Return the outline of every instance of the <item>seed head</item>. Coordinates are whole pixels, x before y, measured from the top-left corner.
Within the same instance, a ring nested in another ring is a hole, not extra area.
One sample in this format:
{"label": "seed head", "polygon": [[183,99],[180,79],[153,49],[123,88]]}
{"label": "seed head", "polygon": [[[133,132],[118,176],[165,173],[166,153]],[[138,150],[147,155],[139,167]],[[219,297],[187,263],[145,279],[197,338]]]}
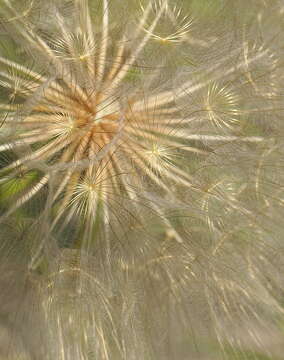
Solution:
{"label": "seed head", "polygon": [[232,354],[277,354],[277,348],[267,340],[266,333],[282,344],[279,322],[283,321],[282,237],[283,211],[283,57],[280,22],[283,15],[281,1],[262,2],[228,1],[192,1],[148,0],[139,2],[115,0],[2,0],[0,4],[0,114],[1,118],[0,155],[0,287],[6,290],[0,300],[0,324],[5,330],[0,348],[6,359],[166,359],[188,358],[214,358],[213,350],[203,355],[204,346],[216,349],[216,358],[232,358]]}

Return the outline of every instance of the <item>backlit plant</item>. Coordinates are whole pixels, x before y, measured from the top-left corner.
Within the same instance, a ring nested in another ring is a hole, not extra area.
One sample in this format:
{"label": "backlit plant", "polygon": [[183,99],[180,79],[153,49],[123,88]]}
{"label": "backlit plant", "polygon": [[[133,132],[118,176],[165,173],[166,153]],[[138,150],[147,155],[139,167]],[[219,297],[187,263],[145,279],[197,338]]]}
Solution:
{"label": "backlit plant", "polygon": [[[229,357],[237,359],[259,353],[277,354],[277,346],[281,346],[280,324],[283,311],[283,260],[282,229],[283,219],[283,44],[283,6],[280,1],[235,1],[199,1],[147,0],[141,2],[116,0],[0,0],[0,227],[1,288],[5,289],[0,299],[3,333],[0,339],[3,359],[169,359]],[[280,344],[270,346],[266,334]]]}

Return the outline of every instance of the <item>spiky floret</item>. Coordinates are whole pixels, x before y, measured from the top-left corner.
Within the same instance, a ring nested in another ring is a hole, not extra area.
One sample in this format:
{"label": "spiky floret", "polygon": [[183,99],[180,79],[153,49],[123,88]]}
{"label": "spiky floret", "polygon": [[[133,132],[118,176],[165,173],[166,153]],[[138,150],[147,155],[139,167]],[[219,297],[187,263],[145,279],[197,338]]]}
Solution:
{"label": "spiky floret", "polygon": [[[27,327],[34,323],[41,329],[34,338],[42,345],[37,349],[34,340],[22,335],[13,338],[25,343],[7,349],[5,356],[52,359],[178,359],[182,357],[181,348],[185,346],[190,357],[198,356],[194,346],[194,334],[198,344],[219,342],[220,355],[228,351],[227,346],[242,349],[263,350],[261,329],[268,327],[277,335],[277,316],[282,316],[280,270],[283,265],[276,255],[281,253],[281,233],[283,156],[281,116],[283,112],[283,66],[279,49],[281,30],[263,20],[263,10],[281,16],[278,0],[273,1],[273,11],[263,5],[238,2],[239,9],[253,10],[243,18],[231,7],[212,11],[217,20],[194,13],[195,1],[183,7],[169,0],[151,0],[138,3],[104,0],[51,0],[47,2],[1,0],[0,24],[3,37],[0,55],[0,103],[1,119],[0,220],[3,231],[0,237],[0,270],[11,281],[0,303],[10,314],[16,303],[14,291],[20,284],[25,300],[18,313],[28,318]],[[9,315],[9,321],[20,334],[26,331],[23,323]],[[239,332],[245,331],[250,340],[248,345]]]}

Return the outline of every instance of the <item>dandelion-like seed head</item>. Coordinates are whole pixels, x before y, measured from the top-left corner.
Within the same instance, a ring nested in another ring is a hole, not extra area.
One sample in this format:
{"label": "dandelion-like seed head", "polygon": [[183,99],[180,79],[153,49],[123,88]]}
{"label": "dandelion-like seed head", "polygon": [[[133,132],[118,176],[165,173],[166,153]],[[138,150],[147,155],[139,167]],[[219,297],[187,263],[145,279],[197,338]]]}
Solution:
{"label": "dandelion-like seed head", "polygon": [[137,2],[114,0],[66,0],[34,1],[2,0],[0,6],[0,227],[0,287],[6,290],[0,300],[0,314],[8,313],[4,331],[17,340],[12,350],[0,336],[0,353],[4,349],[6,358],[43,359],[136,359],[182,359],[184,347],[188,358],[204,358],[193,343],[218,348],[216,358],[229,357],[231,349],[237,354],[267,352],[263,330],[279,335],[278,321],[283,315],[283,281],[279,275],[283,265],[282,256],[283,188],[282,144],[283,90],[281,28],[267,20],[272,13],[279,20],[282,15],[280,1],[274,0],[269,11],[266,3],[238,1],[232,5],[229,1],[211,2],[155,0]]}
{"label": "dandelion-like seed head", "polygon": [[[8,77],[7,90],[11,92],[9,96],[14,105],[17,91],[21,100],[20,108],[28,107],[28,115],[24,117],[19,109],[17,125],[21,140],[8,142],[1,145],[2,151],[28,146],[30,152],[7,166],[16,173],[21,165],[44,161],[50,172],[70,168],[54,186],[58,188],[54,195],[53,202],[60,196],[62,204],[58,211],[62,215],[69,203],[73,201],[74,189],[78,188],[92,172],[94,163],[100,163],[105,156],[111,156],[105,163],[105,173],[112,180],[117,172],[123,172],[133,164],[139,173],[144,174],[161,187],[167,188],[158,175],[167,170],[162,176],[170,175],[170,167],[174,167],[165,151],[171,143],[166,134],[171,130],[167,126],[167,110],[178,113],[171,97],[165,100],[157,93],[145,99],[139,99],[137,91],[123,92],[128,75],[135,68],[141,52],[152,39],[152,33],[158,25],[159,21],[166,16],[178,20],[182,11],[168,6],[167,2],[149,2],[143,10],[143,16],[138,25],[133,39],[127,41],[127,34],[122,34],[116,46],[110,39],[111,29],[109,21],[109,4],[104,0],[101,29],[98,34],[94,32],[91,16],[83,5],[77,4],[77,10],[84,16],[85,24],[77,24],[75,33],[70,31],[66,22],[58,10],[54,11],[60,26],[60,37],[45,40],[37,35],[23,22],[24,29],[18,36],[24,37],[51,65],[51,70],[57,72],[54,78],[49,78],[10,61],[4,63],[11,69],[18,72]],[[27,201],[52,180],[48,172],[29,192],[18,199],[15,209]],[[17,10],[7,3],[7,8],[17,15]],[[4,127],[14,126],[15,121],[7,122]],[[34,98],[31,104],[24,104],[29,97]],[[22,89],[16,85],[26,79]],[[149,29],[145,32],[146,23],[149,23]],[[115,183],[123,180],[118,176]],[[126,184],[121,185],[127,189]]]}

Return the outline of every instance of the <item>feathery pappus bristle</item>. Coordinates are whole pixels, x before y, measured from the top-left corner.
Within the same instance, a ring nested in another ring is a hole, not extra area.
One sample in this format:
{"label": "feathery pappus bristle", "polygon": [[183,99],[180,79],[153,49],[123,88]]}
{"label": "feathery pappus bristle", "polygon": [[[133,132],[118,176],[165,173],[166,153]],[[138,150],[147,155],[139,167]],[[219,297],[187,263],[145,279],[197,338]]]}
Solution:
{"label": "feathery pappus bristle", "polygon": [[283,7],[280,0],[257,1],[199,0],[143,0],[139,1],[103,0],[0,0],[0,289],[0,360],[54,360],[108,360],[259,359],[280,360],[283,355],[284,293],[283,268],[283,99]]}

